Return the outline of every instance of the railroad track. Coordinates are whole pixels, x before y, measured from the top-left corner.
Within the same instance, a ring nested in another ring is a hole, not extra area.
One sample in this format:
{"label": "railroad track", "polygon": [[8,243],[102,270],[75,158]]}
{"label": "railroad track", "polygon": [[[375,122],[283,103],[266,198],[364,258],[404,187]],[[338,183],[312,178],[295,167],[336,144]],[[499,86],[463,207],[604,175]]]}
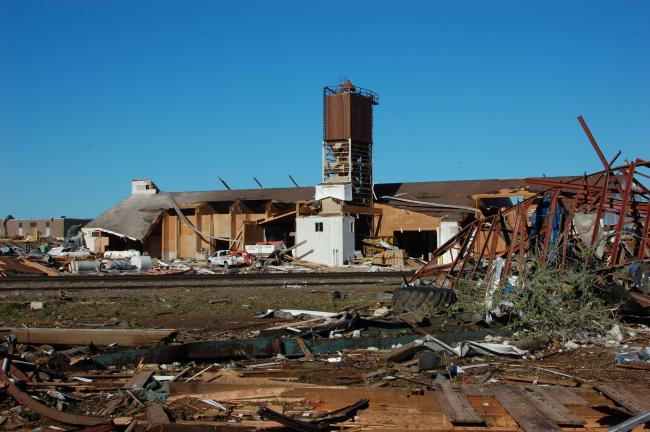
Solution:
{"label": "railroad track", "polygon": [[99,289],[132,289],[155,288],[198,288],[264,286],[354,284],[398,284],[413,274],[412,272],[331,272],[327,273],[268,273],[246,274],[186,275],[116,275],[96,276],[14,277],[0,278],[0,291],[27,290],[76,290]]}

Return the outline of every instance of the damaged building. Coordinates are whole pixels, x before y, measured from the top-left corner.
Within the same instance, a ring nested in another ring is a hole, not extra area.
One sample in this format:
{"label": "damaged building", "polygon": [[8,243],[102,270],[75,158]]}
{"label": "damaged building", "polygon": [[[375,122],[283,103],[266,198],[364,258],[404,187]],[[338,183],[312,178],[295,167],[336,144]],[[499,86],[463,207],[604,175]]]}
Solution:
{"label": "damaged building", "polygon": [[86,245],[92,252],[101,253],[111,250],[137,249],[151,256],[167,260],[202,257],[217,250],[239,250],[248,244],[281,241],[288,247],[298,245],[293,254],[301,259],[327,265],[337,266],[351,263],[355,256],[367,252],[378,242],[400,248],[406,256],[428,259],[435,250],[458,232],[460,226],[474,219],[477,213],[488,214],[542,190],[543,186],[532,185],[523,179],[506,179],[398,183],[375,183],[373,169],[373,109],[379,102],[377,94],[347,82],[338,86],[323,88],[324,123],[323,127],[321,183],[313,187],[269,188],[191,192],[167,192],[160,190],[151,179],[133,179],[130,196],[85,225],[83,231]]}

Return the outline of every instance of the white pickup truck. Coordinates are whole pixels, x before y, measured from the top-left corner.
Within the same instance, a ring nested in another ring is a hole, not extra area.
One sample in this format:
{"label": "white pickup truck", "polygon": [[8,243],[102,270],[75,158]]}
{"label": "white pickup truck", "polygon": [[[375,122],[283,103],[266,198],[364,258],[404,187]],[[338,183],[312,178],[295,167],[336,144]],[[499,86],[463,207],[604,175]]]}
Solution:
{"label": "white pickup truck", "polygon": [[207,259],[211,265],[226,267],[224,268],[246,265],[246,260],[244,256],[240,253],[233,252],[229,250],[219,250],[213,254]]}
{"label": "white pickup truck", "polygon": [[265,258],[277,251],[283,250],[286,248],[283,242],[269,242],[265,243],[262,243],[245,245],[245,249],[249,254],[254,256],[258,258]]}

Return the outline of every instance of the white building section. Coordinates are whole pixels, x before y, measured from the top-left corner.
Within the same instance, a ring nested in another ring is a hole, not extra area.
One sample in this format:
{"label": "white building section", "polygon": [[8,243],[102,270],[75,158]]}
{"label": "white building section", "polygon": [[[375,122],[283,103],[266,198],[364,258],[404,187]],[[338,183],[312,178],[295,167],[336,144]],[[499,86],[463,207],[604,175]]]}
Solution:
{"label": "white building section", "polygon": [[147,195],[156,194],[159,190],[152,180],[148,179],[133,179],[131,183],[132,187],[132,195]]}
{"label": "white building section", "polygon": [[296,218],[296,245],[304,241],[307,242],[293,251],[295,257],[304,260],[330,266],[341,266],[352,262],[355,252],[354,248],[355,244],[355,218],[351,216],[309,216]]}
{"label": "white building section", "polygon": [[315,186],[315,200],[319,201],[325,198],[334,198],[343,201],[352,201],[352,187],[351,183],[341,183],[339,184],[320,184]]}
{"label": "white building section", "polygon": [[[442,220],[438,229],[438,246],[441,246],[449,240],[459,232],[459,227],[457,222],[452,220]],[[442,260],[439,264],[451,264],[456,257],[456,251],[452,249],[443,255]]]}

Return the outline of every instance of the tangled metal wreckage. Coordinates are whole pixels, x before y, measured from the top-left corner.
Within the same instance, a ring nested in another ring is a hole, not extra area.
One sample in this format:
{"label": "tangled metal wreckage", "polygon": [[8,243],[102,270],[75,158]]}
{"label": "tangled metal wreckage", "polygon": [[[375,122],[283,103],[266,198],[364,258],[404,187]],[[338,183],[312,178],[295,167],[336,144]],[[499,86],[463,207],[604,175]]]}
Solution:
{"label": "tangled metal wreckage", "polygon": [[[491,293],[499,286],[510,284],[526,274],[532,260],[542,265],[552,262],[568,270],[573,260],[592,260],[598,272],[604,275],[614,275],[618,269],[627,273],[617,281],[629,289],[612,293],[618,301],[624,301],[625,312],[647,316],[650,304],[650,244],[648,237],[650,226],[650,192],[641,180],[649,176],[640,169],[650,167],[650,162],[640,159],[620,165],[615,165],[621,151],[608,162],[582,117],[578,119],[603,165],[603,170],[564,182],[530,178],[530,183],[550,187],[545,191],[531,196],[506,209],[473,221],[464,226],[459,233],[433,252],[433,259],[419,270],[409,282],[410,287],[427,278],[433,278],[437,286],[451,287],[459,280],[479,281]],[[444,254],[451,254],[454,260],[448,264],[438,264]]]}
{"label": "tangled metal wreckage", "polygon": [[[605,158],[581,117],[581,123],[605,169],[570,181],[530,180],[549,189],[528,197],[513,206],[467,222],[455,236],[436,250],[432,260],[392,294],[382,292],[376,307],[366,306],[338,313],[300,310],[270,310],[255,317],[257,324],[240,331],[225,331],[213,337],[195,336],[172,329],[79,328],[75,329],[2,328],[0,383],[0,425],[7,430],[164,431],[357,430],[452,430],[477,431],[642,430],[650,419],[647,372],[650,368],[650,328],[615,325],[606,339],[538,348],[519,339],[516,346],[508,344],[509,330],[460,313],[428,314],[454,302],[455,283],[468,281],[489,296],[499,290],[518,289],[532,267],[550,264],[570,271],[575,262],[589,260],[595,269],[618,288],[615,302],[624,301],[625,314],[647,318],[650,301],[648,286],[650,193],[641,180],[650,163],[640,159],[621,165]],[[581,357],[585,364],[567,371],[561,368]],[[597,373],[607,366],[613,375]]]}

